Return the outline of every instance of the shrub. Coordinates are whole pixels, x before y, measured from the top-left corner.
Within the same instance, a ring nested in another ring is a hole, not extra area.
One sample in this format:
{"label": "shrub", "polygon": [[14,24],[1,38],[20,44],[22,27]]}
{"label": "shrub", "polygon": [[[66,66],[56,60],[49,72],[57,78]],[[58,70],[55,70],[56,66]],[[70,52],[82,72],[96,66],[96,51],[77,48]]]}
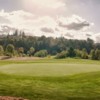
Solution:
{"label": "shrub", "polygon": [[90,54],[90,58],[93,60],[97,59],[96,58],[95,54],[95,50],[91,50]]}
{"label": "shrub", "polygon": [[18,52],[19,56],[23,56],[24,52],[24,48],[22,47],[21,46],[18,50]]}
{"label": "shrub", "polygon": [[100,50],[98,49],[96,49],[95,54],[95,58],[96,60],[100,60]]}
{"label": "shrub", "polygon": [[71,47],[68,51],[68,57],[75,57],[76,55],[75,50],[72,48]]}
{"label": "shrub", "polygon": [[62,52],[57,54],[55,58],[58,59],[62,59],[67,57],[67,51],[62,51]]}
{"label": "shrub", "polygon": [[35,50],[32,46],[29,51],[26,53],[30,56],[34,55]]}
{"label": "shrub", "polygon": [[81,50],[77,49],[75,51],[76,57],[81,58],[82,52]]}
{"label": "shrub", "polygon": [[84,59],[88,59],[88,54],[86,49],[84,48],[82,51],[82,53],[81,58]]}
{"label": "shrub", "polygon": [[3,45],[2,47],[0,44],[0,55],[1,57],[4,53]]}
{"label": "shrub", "polygon": [[6,48],[6,55],[11,57],[14,56],[15,50],[15,48],[12,44],[8,44]]}
{"label": "shrub", "polygon": [[47,50],[41,50],[37,52],[33,55],[36,57],[46,57],[48,54]]}

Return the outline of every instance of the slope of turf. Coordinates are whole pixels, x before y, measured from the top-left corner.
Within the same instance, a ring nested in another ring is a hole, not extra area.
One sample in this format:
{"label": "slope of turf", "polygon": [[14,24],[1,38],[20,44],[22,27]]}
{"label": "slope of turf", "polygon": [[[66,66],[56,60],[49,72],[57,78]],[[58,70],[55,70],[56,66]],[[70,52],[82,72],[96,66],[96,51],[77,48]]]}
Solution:
{"label": "slope of turf", "polygon": [[0,95],[7,96],[7,95],[21,97],[27,98],[31,100],[100,100],[100,73],[98,72],[96,73],[88,73],[71,76],[61,77],[36,77],[14,76],[2,74],[0,74]]}
{"label": "slope of turf", "polygon": [[[100,72],[97,71],[100,71],[100,61],[83,60],[75,59],[54,60],[43,59],[45,60],[29,61],[0,61],[0,95],[3,96],[10,96],[27,98],[31,100],[100,100]],[[85,73],[83,74],[78,74],[80,73]],[[85,72],[90,72],[88,73]],[[70,76],[67,75],[72,75]]]}

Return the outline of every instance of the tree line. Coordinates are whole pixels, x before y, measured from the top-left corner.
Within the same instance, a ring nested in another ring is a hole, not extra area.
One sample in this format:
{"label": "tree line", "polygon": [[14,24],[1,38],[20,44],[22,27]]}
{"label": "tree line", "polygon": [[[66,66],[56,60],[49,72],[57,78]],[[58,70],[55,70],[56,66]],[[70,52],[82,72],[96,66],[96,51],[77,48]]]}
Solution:
{"label": "tree line", "polygon": [[17,30],[12,34],[14,35],[9,35],[9,34],[5,36],[1,37],[0,38],[0,55],[13,56],[33,56],[44,57],[48,55],[56,55],[56,58],[74,57],[79,57],[83,59],[88,59],[90,58],[94,60],[99,60],[100,58],[100,57],[98,57],[100,54],[100,43],[96,43],[92,40],[88,38],[87,40],[80,40],[74,39],[76,40],[68,39],[67,39],[63,37],[57,38],[41,36],[42,37],[30,36],[26,36],[24,32],[20,32],[20,35]]}
{"label": "tree line", "polygon": [[100,50],[99,49],[93,50],[95,49],[92,49],[89,54],[85,48],[82,49],[82,50],[70,48],[69,50],[63,51],[62,52],[57,54],[55,58],[60,59],[69,57],[74,58],[88,59],[96,60],[100,60]]}

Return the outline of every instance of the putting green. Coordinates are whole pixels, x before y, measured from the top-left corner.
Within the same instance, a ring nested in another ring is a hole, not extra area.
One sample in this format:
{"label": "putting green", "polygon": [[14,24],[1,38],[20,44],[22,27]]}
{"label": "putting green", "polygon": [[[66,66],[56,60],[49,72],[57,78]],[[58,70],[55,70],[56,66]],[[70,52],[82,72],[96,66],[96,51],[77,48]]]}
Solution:
{"label": "putting green", "polygon": [[33,76],[63,76],[77,74],[81,73],[90,72],[100,71],[100,65],[92,64],[74,64],[58,63],[59,64],[55,63],[34,63],[32,64],[11,64],[3,66],[0,67],[0,72],[8,74],[20,75]]}

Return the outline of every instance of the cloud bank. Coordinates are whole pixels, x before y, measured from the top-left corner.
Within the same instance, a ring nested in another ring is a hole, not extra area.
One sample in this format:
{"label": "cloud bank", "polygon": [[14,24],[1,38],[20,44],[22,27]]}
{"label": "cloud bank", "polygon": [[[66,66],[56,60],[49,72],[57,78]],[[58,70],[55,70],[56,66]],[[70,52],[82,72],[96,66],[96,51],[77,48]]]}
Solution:
{"label": "cloud bank", "polygon": [[77,30],[75,31],[85,29],[91,26],[91,24],[89,22],[82,18],[76,15],[71,16],[73,17],[67,18],[63,18],[65,17],[60,18],[59,22],[59,26],[65,28],[69,30]]}
{"label": "cloud bank", "polygon": [[24,31],[29,35],[41,36],[41,35],[57,37],[63,36],[67,38],[76,39],[86,39],[87,37],[91,37],[92,33],[91,34],[87,31],[88,29],[92,24],[90,23],[86,20],[77,15],[73,15],[69,17],[67,17],[63,16],[54,18],[55,17],[47,16],[41,16],[41,17],[28,12],[22,10],[9,12],[5,12],[3,9],[1,12],[0,10],[0,33],[11,33],[15,30],[17,29],[20,30]]}

